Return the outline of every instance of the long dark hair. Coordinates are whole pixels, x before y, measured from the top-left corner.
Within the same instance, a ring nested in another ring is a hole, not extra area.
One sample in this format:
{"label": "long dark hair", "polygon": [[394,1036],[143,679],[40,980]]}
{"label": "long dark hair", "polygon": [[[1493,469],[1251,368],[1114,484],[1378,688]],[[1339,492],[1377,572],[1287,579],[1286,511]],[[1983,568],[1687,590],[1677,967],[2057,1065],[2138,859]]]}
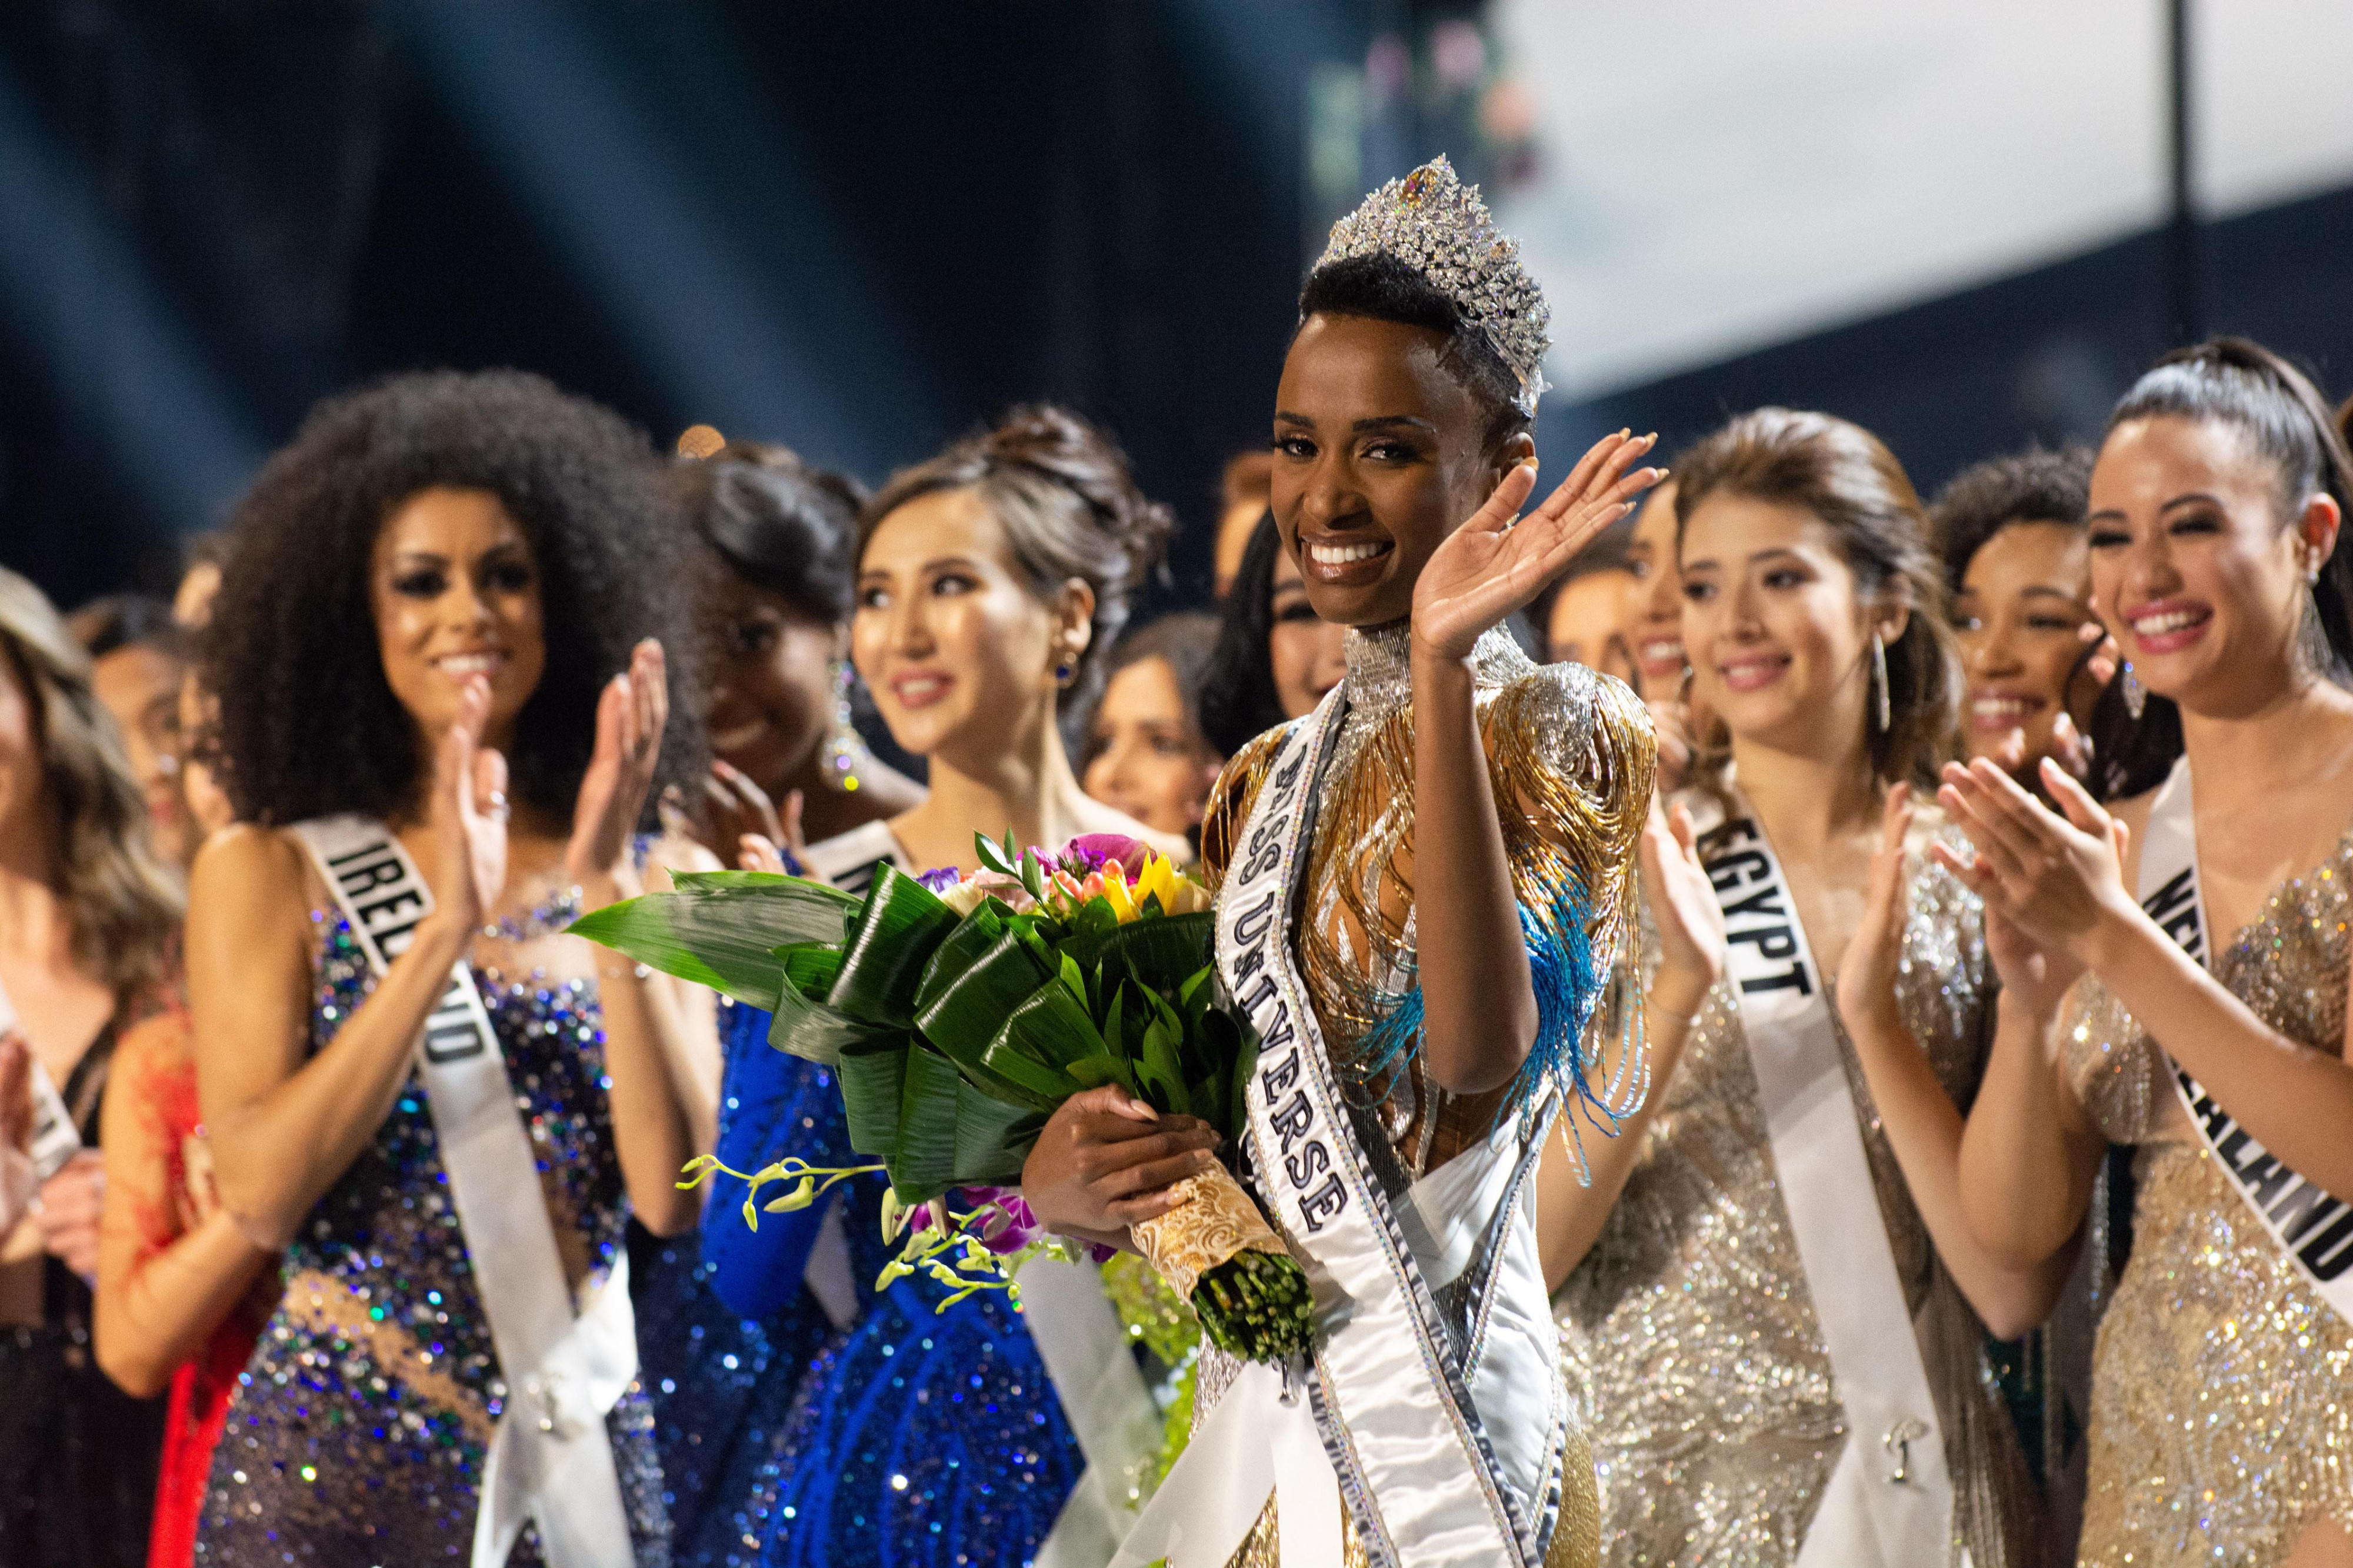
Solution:
{"label": "long dark hair", "polygon": [[1275,564],[1282,547],[1277,526],[1270,511],[1253,531],[1227,596],[1220,605],[1218,638],[1198,700],[1203,738],[1222,755],[1231,757],[1254,737],[1288,721],[1273,676],[1270,644],[1274,623],[1272,603]]}
{"label": "long dark hair", "polygon": [[[2226,336],[2167,354],[2135,384],[2110,416],[2108,434],[2129,421],[2163,417],[2226,424],[2237,429],[2278,469],[2277,493],[2284,526],[2316,491],[2335,498],[2342,516],[2353,521],[2353,459],[2336,418],[2311,379],[2283,356],[2247,339]],[[2092,734],[2099,795],[2109,800],[2143,794],[2161,784],[2185,749],[2179,710],[2172,700],[2147,691],[2140,718],[2131,715],[2119,678],[2104,692],[2093,714]],[[2353,558],[2342,530],[2310,593],[2315,627],[2308,649],[2325,676],[2342,685],[2353,681]]]}

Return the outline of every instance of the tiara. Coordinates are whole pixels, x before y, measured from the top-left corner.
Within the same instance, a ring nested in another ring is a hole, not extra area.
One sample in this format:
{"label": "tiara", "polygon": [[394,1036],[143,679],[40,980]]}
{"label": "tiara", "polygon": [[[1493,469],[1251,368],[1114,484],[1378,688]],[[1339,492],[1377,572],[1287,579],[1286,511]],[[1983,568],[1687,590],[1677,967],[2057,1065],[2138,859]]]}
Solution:
{"label": "tiara", "polygon": [[1549,307],[1520,260],[1517,242],[1497,230],[1477,187],[1463,184],[1442,154],[1403,177],[1388,182],[1335,226],[1316,269],[1350,258],[1379,254],[1391,255],[1423,275],[1491,344],[1519,384],[1514,405],[1531,418],[1546,386],[1541,364],[1549,344]]}

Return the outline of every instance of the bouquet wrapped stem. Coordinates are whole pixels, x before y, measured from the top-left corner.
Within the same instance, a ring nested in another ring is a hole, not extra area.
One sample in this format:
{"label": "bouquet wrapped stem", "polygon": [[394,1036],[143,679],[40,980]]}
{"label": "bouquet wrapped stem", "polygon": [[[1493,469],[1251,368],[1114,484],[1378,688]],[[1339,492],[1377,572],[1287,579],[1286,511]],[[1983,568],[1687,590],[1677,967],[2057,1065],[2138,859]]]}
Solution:
{"label": "bouquet wrapped stem", "polygon": [[[1239,1133],[1257,1045],[1246,1025],[1218,999],[1208,892],[1134,839],[1089,835],[1051,855],[977,839],[982,872],[908,877],[885,867],[862,901],[801,879],[743,872],[680,875],[676,890],[617,904],[584,919],[574,930],[647,963],[775,1012],[771,1045],[836,1068],[854,1150],[875,1160],[892,1182],[886,1237],[913,1222],[905,1248],[877,1286],[918,1269],[963,1294],[1008,1283],[1022,1260],[1058,1248],[1012,1187],[1048,1117],[1071,1095],[1113,1082],[1161,1112],[1198,1116],[1230,1139]],[[1221,1166],[1180,1183],[1178,1206],[1133,1230],[1139,1251],[1196,1311],[1213,1343],[1248,1359],[1281,1360],[1308,1345],[1311,1300],[1305,1277],[1238,1180]],[[769,1208],[801,1205],[851,1172],[819,1171],[787,1157],[753,1177],[791,1184]],[[976,1206],[959,1213],[945,1201],[957,1189]]]}

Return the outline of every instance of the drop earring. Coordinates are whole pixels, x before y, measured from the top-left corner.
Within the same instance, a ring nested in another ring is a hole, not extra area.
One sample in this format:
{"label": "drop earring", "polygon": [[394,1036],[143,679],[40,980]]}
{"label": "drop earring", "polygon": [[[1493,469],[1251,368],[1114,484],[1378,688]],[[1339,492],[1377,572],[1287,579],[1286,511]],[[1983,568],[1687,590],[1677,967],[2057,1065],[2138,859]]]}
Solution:
{"label": "drop earring", "polygon": [[2147,698],[2146,690],[2130,662],[2126,660],[2121,667],[2122,693],[2125,705],[2132,720],[2137,723],[2143,718]]}
{"label": "drop earring", "polygon": [[852,698],[856,677],[853,666],[846,659],[835,659],[828,673],[834,691],[833,710],[826,741],[822,776],[828,786],[845,793],[854,793],[861,787],[860,771],[872,763],[871,752],[854,727]]}
{"label": "drop earring", "polygon": [[1073,666],[1067,661],[1056,665],[1055,677],[1058,687],[1067,689],[1071,685],[1074,674]]}
{"label": "drop earring", "polygon": [[1873,668],[1877,731],[1885,732],[1892,729],[1892,700],[1883,639],[1879,634],[1874,633],[1873,642]]}

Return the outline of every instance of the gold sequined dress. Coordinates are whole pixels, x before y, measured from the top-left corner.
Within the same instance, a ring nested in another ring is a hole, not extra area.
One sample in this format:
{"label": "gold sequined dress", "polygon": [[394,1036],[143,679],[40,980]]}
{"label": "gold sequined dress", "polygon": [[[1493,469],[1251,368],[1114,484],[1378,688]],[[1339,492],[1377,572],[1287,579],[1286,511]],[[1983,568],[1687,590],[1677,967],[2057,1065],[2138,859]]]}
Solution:
{"label": "gold sequined dress", "polygon": [[[1591,1436],[1600,1488],[1602,1562],[1625,1568],[1784,1568],[1793,1563],[1850,1431],[1780,1188],[1736,997],[1720,984],[1696,1017],[1625,1188],[1591,1249],[1556,1297],[1566,1373]],[[1879,1209],[1910,1307],[1947,1442],[1957,1517],[1951,1563],[1967,1548],[1975,1568],[2014,1568],[2037,1563],[2031,1482],[1981,1352],[1985,1331],[1936,1258],[1877,1116],[1860,1064],[1841,1026],[1838,1038],[1863,1134]],[[1979,902],[1926,855],[1935,813],[1923,810],[1907,857],[1909,899],[1896,988],[1905,1024],[1963,1110],[1974,1096],[1990,1044],[1992,989]],[[1713,803],[1689,800],[1699,821]]]}
{"label": "gold sequined dress", "polygon": [[[1293,923],[1293,952],[1341,1080],[1360,1108],[1360,1138],[1393,1203],[1411,1182],[1484,1137],[1504,1106],[1505,1093],[1450,1097],[1427,1081],[1415,1056],[1400,1069],[1367,1075],[1354,1051],[1414,985],[1416,934],[1412,910],[1412,742],[1408,627],[1401,624],[1347,635],[1346,715],[1318,789],[1318,808],[1303,884],[1303,918]],[[1655,754],[1647,712],[1624,685],[1576,666],[1537,667],[1500,630],[1488,633],[1475,649],[1476,709],[1515,888],[1524,909],[1546,908],[1570,879],[1590,891],[1595,952],[1610,952],[1631,916],[1635,847],[1648,806]],[[1215,887],[1268,773],[1279,731],[1261,736],[1231,759],[1213,792],[1202,836],[1203,866]],[[1570,1433],[1560,1512],[1546,1563],[1558,1568],[1592,1563],[1593,1496],[1581,1434]],[[1240,1366],[1204,1342],[1194,1419],[1197,1432]],[[1279,1562],[1271,1500],[1232,1568],[1271,1568]],[[1366,1560],[1351,1531],[1346,1560],[1352,1568]],[[1361,1132],[1377,1126],[1379,1147]]]}
{"label": "gold sequined dress", "polygon": [[[2087,1500],[2080,1561],[2091,1568],[2173,1568],[2192,1563],[2258,1568],[2284,1563],[2305,1529],[2324,1518],[2353,1535],[2353,1328],[2319,1297],[2221,1173],[2181,1109],[2165,1054],[2098,980],[2087,974],[2071,995],[2063,1020],[2063,1060],[2069,1082],[2101,1131],[2113,1142],[2137,1146],[2132,1252],[2099,1331],[2094,1367]],[[2263,1020],[2292,1038],[2335,1054],[2344,1036],[2353,886],[2353,832],[2324,863],[2275,889],[2259,915],[2214,956],[2214,977]]]}

